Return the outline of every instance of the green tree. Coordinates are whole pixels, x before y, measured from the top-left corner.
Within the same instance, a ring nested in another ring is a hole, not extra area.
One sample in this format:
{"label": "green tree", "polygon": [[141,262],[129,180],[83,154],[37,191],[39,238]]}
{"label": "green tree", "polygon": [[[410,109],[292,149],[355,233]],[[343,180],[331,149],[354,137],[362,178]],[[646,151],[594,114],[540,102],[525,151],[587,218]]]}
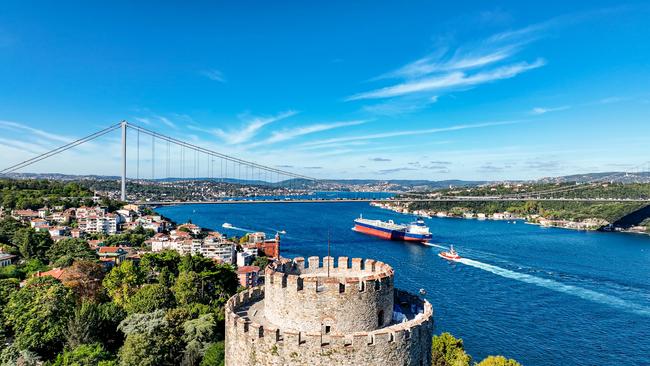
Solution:
{"label": "green tree", "polygon": [[[13,238],[15,234],[19,229],[24,228],[24,226],[20,221],[16,220],[10,216],[8,216],[0,220],[0,243],[11,243]],[[4,205],[4,207],[9,207],[8,205]]]}
{"label": "green tree", "polygon": [[130,261],[126,261],[115,267],[106,275],[103,281],[103,285],[116,304],[123,306],[128,302],[129,297],[135,293],[143,282],[143,276],[139,268]]}
{"label": "green tree", "polygon": [[84,301],[75,310],[74,315],[68,323],[67,341],[68,347],[75,348],[82,344],[88,344],[100,342],[108,351],[115,351],[123,341],[123,335],[117,328],[121,321],[126,317],[126,313],[118,306],[111,302],[98,304],[94,302]]}
{"label": "green tree", "polygon": [[181,309],[172,309],[166,313],[162,310],[144,314],[138,313],[128,316],[118,327],[127,337],[119,353],[120,365],[175,365],[180,364],[185,346],[182,324],[187,321],[189,315]]}
{"label": "green tree", "polygon": [[178,271],[193,271],[199,273],[206,271],[212,271],[215,267],[215,262],[212,260],[201,255],[192,255],[186,254],[181,258],[181,262],[178,266]]}
{"label": "green tree", "polygon": [[11,265],[0,268],[0,279],[12,279],[23,278],[24,276],[24,272],[16,265]]}
{"label": "green tree", "polygon": [[174,284],[172,290],[179,305],[188,305],[192,303],[199,303],[203,300],[201,296],[201,277],[196,272],[190,271],[182,271],[179,275]]}
{"label": "green tree", "polygon": [[174,296],[170,289],[160,284],[147,284],[140,288],[134,295],[130,297],[125,306],[125,310],[130,314],[139,313],[148,313],[160,309],[168,309],[174,307],[175,303]]}
{"label": "green tree", "polygon": [[87,300],[99,301],[100,298],[105,297],[104,290],[102,286],[102,281],[105,274],[103,266],[99,262],[92,260],[76,260],[71,266],[67,268],[60,278],[61,282],[66,286],[72,289],[78,301]]}
{"label": "green tree", "polygon": [[19,290],[20,282],[17,278],[10,278],[8,279],[0,279],[0,344],[4,344],[5,338],[9,335],[10,331],[5,325],[4,312],[4,308],[7,302],[12,295]]}
{"label": "green tree", "polygon": [[225,350],[224,341],[219,341],[221,342],[216,342],[211,344],[207,349],[204,356],[202,362],[201,360],[200,366],[224,366],[225,358]]}
{"label": "green tree", "polygon": [[54,243],[49,249],[46,254],[51,263],[52,263],[57,267],[63,267],[71,265],[74,260],[77,259],[96,260],[98,257],[95,251],[90,248],[86,240],[75,238],[66,238]]}
{"label": "green tree", "polygon": [[10,344],[1,351],[0,358],[0,365],[5,366],[38,366],[42,365],[41,358],[36,354],[28,350],[21,350],[14,344]]}
{"label": "green tree", "polygon": [[15,278],[9,278],[7,279],[0,279],[0,310],[4,307],[12,294],[18,291],[20,287],[20,281]]}
{"label": "green tree", "polygon": [[141,267],[149,279],[157,277],[163,270],[166,270],[174,276],[174,277],[178,275],[178,267],[181,256],[177,251],[171,250],[166,250],[156,253],[147,253],[142,256],[140,263]]}
{"label": "green tree", "polygon": [[523,366],[515,360],[513,359],[508,359],[503,356],[498,355],[500,356],[489,356],[484,359],[479,363],[478,362],[477,366]]}
{"label": "green tree", "polygon": [[213,270],[201,272],[200,274],[202,281],[202,295],[207,299],[209,304],[221,306],[226,302],[228,298],[235,294],[239,285],[238,277],[234,269],[231,265],[227,265],[217,264]]}
{"label": "green tree", "polygon": [[47,270],[48,267],[39,259],[29,259],[27,260],[26,260],[21,269],[23,273],[23,276],[29,276],[39,271],[43,271]]}
{"label": "green tree", "polygon": [[12,239],[12,243],[19,251],[23,258],[28,259],[38,259],[45,263],[48,259],[46,253],[53,243],[51,238],[48,232],[38,231],[38,232],[31,228],[21,228],[16,231]]}
{"label": "green tree", "polygon": [[264,256],[257,256],[254,260],[252,264],[255,266],[257,266],[261,269],[264,270],[269,263],[269,261],[268,257]]}
{"label": "green tree", "polygon": [[71,350],[65,350],[64,353],[58,355],[52,366],[93,366],[97,365],[102,361],[108,361],[112,358],[110,353],[106,351],[102,345],[98,343],[92,344],[83,344],[76,347]]}
{"label": "green tree", "polygon": [[122,366],[130,366],[134,365],[145,366],[156,366],[165,364],[165,350],[158,341],[157,337],[142,333],[136,333],[127,336],[123,346],[120,348],[119,355],[119,364]]}
{"label": "green tree", "polygon": [[449,333],[445,332],[440,335],[436,335],[433,337],[431,351],[432,366],[469,366],[471,363],[471,357],[466,353],[465,353],[462,339],[458,339],[454,337]]}
{"label": "green tree", "polygon": [[75,302],[72,292],[57,280],[49,276],[34,278],[28,281],[25,287],[12,294],[4,310],[6,322],[12,327],[15,337],[14,341],[18,348],[31,350],[42,356],[52,356],[62,349],[68,321],[73,314]]}
{"label": "green tree", "polygon": [[183,365],[198,365],[200,361],[203,357],[208,347],[214,339],[215,335],[216,325],[214,314],[207,314],[199,317],[199,318],[186,321],[183,325],[184,333],[183,338],[186,344],[185,350],[183,354]]}

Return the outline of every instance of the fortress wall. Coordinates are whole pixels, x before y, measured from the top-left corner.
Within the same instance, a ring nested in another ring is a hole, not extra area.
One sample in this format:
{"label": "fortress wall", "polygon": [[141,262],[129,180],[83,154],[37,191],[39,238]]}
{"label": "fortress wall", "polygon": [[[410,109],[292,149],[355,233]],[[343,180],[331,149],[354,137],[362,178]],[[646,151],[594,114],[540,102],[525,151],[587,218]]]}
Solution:
{"label": "fortress wall", "polygon": [[226,366],[253,365],[368,365],[428,365],[430,361],[430,345],[433,328],[433,310],[431,304],[415,296],[401,291],[397,293],[398,298],[416,301],[415,305],[424,309],[416,318],[410,321],[367,332],[335,333],[327,335],[317,332],[304,332],[293,330],[283,330],[270,326],[266,327],[244,319],[236,314],[238,308],[259,300],[265,295],[263,290],[259,288],[232,297],[226,305]]}
{"label": "fortress wall", "polygon": [[[394,296],[393,269],[384,263],[371,260],[363,261],[359,258],[353,258],[351,266],[347,257],[339,257],[335,267],[333,257],[310,257],[306,267],[303,258],[297,258],[293,261],[286,261],[274,267],[269,266],[265,271],[265,300],[264,315],[272,324],[281,324],[285,327],[305,332],[322,332],[327,325],[331,333],[338,332],[370,331],[382,327],[388,323],[392,314]],[[326,277],[329,263],[330,277]]]}

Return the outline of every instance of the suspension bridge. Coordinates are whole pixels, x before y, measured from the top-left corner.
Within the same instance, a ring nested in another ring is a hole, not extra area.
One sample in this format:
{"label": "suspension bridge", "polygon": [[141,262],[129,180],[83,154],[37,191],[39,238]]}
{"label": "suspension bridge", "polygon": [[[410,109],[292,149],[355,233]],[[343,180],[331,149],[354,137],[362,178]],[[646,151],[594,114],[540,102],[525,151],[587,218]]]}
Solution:
{"label": "suspension bridge", "polygon": [[[542,191],[514,193],[495,196],[455,196],[382,198],[374,197],[332,198],[292,196],[264,198],[226,197],[203,200],[148,199],[143,200],[135,195],[128,195],[128,183],[175,182],[189,186],[193,182],[206,181],[244,185],[250,185],[294,192],[314,184],[328,182],[320,179],[240,158],[160,133],[125,120],[83,137],[0,170],[0,177],[21,171],[37,163],[54,157],[81,145],[86,144],[117,131],[121,132],[121,167],[119,196],[122,201],[150,205],[168,205],[205,203],[214,204],[255,203],[353,202],[374,201],[397,202],[440,201],[512,201],[529,200],[552,201],[605,202],[619,201],[634,202],[650,202],[650,199],[572,198],[557,196],[578,189],[583,189],[585,185],[563,186]],[[622,172],[596,179],[586,183],[596,184],[609,181]]]}

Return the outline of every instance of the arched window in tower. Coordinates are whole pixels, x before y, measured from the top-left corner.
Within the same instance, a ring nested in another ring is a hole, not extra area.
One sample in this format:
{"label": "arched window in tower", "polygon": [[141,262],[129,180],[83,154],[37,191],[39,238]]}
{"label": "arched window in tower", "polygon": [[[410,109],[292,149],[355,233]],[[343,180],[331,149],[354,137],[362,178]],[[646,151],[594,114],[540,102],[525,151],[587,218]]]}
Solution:
{"label": "arched window in tower", "polygon": [[378,326],[383,326],[384,322],[384,311],[379,309],[377,317],[378,322]]}

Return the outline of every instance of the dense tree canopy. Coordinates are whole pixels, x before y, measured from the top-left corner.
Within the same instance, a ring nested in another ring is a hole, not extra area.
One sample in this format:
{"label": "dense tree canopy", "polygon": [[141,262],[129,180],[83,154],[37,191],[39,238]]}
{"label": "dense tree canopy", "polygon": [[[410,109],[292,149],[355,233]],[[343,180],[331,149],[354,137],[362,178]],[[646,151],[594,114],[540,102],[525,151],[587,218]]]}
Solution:
{"label": "dense tree canopy", "polygon": [[104,289],[102,286],[102,281],[105,275],[104,268],[101,264],[93,260],[76,260],[71,266],[66,268],[60,279],[65,286],[71,288],[75,294],[78,300],[99,300],[104,294]]}
{"label": "dense tree canopy", "polygon": [[38,259],[43,262],[48,262],[47,252],[53,244],[53,242],[48,232],[44,231],[38,231],[38,232],[31,228],[21,228],[15,232],[11,242],[18,250],[23,258],[28,259]]}
{"label": "dense tree canopy", "polygon": [[121,306],[125,305],[130,297],[135,293],[140,285],[143,284],[143,276],[140,269],[130,261],[126,261],[115,267],[106,275],[103,281],[103,285],[115,303]]}
{"label": "dense tree canopy", "polygon": [[489,356],[483,360],[479,363],[478,362],[477,366],[522,366],[522,365],[513,359],[508,359],[503,356]]}
{"label": "dense tree canopy", "polygon": [[224,366],[225,350],[225,346],[223,341],[219,341],[212,344],[208,347],[206,351],[203,359],[199,366]]}
{"label": "dense tree canopy", "polygon": [[146,284],[137,291],[134,295],[130,297],[125,305],[125,308],[128,314],[141,313],[147,313],[161,309],[169,309],[175,307],[175,300],[172,291],[166,286],[159,284]]}
{"label": "dense tree canopy", "polygon": [[77,259],[96,260],[98,257],[95,251],[89,247],[88,243],[86,240],[75,238],[66,238],[53,243],[46,253],[47,257],[52,264],[57,267],[63,267],[71,265],[73,261]]}
{"label": "dense tree canopy", "polygon": [[25,349],[33,351],[42,356],[52,356],[62,349],[68,320],[74,311],[75,300],[72,291],[67,288],[54,278],[48,277],[35,278],[28,281],[25,287],[11,295],[4,309],[5,323],[14,331],[14,343],[20,349]]}
{"label": "dense tree canopy", "polygon": [[465,353],[462,339],[455,338],[450,334],[446,332],[433,337],[431,351],[432,366],[469,366],[471,363],[471,357]]}
{"label": "dense tree canopy", "polygon": [[98,343],[93,344],[83,344],[78,346],[71,350],[66,350],[61,354],[58,355],[52,366],[112,366],[117,364],[112,359],[112,355],[104,349],[102,345]]}

